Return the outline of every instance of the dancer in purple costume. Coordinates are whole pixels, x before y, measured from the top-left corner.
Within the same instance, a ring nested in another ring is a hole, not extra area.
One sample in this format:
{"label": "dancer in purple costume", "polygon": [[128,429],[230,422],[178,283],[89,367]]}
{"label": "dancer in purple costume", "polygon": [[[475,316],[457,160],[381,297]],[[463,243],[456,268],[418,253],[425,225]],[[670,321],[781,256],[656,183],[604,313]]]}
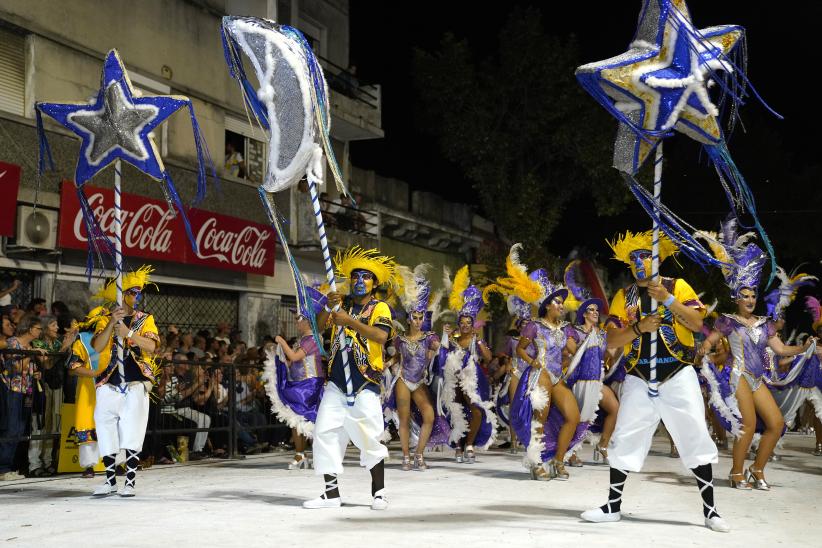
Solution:
{"label": "dancer in purple costume", "polygon": [[[408,315],[408,331],[394,339],[397,374],[394,384],[393,398],[389,398],[390,413],[399,433],[403,453],[402,470],[407,471],[411,470],[424,471],[427,467],[423,454],[426,447],[448,443],[450,428],[445,417],[437,415],[432,404],[428,386],[429,368],[440,347],[439,337],[429,329],[437,318],[441,293],[431,294],[430,284],[424,276],[430,265],[418,265],[413,271],[400,265],[396,270],[403,281],[400,300]],[[418,433],[415,454],[412,462],[409,446],[412,423]]]}
{"label": "dancer in purple costume", "polygon": [[[749,490],[753,487],[759,490],[770,490],[764,476],[764,469],[784,429],[784,419],[765,381],[765,368],[768,358],[765,350],[768,346],[779,356],[793,356],[805,352],[816,340],[810,337],[805,346],[786,346],[776,335],[774,324],[769,318],[754,315],[759,279],[768,257],[756,244],[748,241],[749,234],[737,235],[736,220],[731,219],[721,225],[721,233],[718,237],[711,233],[704,233],[718,259],[729,265],[723,268],[723,274],[737,307],[736,314],[722,314],[715,323],[713,331],[702,344],[701,355],[708,355],[723,335],[728,338],[733,359],[728,381],[732,398],[723,398],[731,412],[722,418],[729,419],[733,414],[740,418],[741,425],[733,446],[733,462],[729,477],[731,486],[738,489]],[[763,420],[764,427],[754,463],[747,469],[747,478],[744,472],[744,463],[755,431],[757,415]],[[718,384],[709,382],[714,392]],[[716,395],[712,394],[712,401],[716,401]]]}
{"label": "dancer in purple costume", "polygon": [[[599,442],[595,445],[594,460],[607,463],[607,447],[615,427],[619,404],[617,397],[611,389],[603,383],[605,363],[611,356],[607,348],[607,336],[605,330],[599,327],[600,310],[604,304],[598,299],[588,299],[583,301],[576,314],[576,325],[572,334],[578,346],[577,353],[583,352],[574,368],[574,359],[566,374],[566,383],[577,399],[580,410],[580,422],[593,426],[597,418],[597,410],[601,409],[603,416]],[[578,458],[575,453],[569,461],[573,465]]]}
{"label": "dancer in purple costume", "polygon": [[[305,455],[306,439],[312,437],[318,408],[322,397],[325,380],[325,371],[319,346],[313,336],[310,320],[294,310],[299,338],[294,349],[280,335],[275,338],[277,349],[268,353],[263,376],[266,391],[272,403],[272,411],[281,420],[291,427],[295,451],[294,457],[287,469],[310,468],[311,462]],[[326,304],[326,297],[314,288],[306,287],[316,315]]]}
{"label": "dancer in purple costume", "polygon": [[449,306],[451,310],[457,311],[458,333],[454,338],[451,325],[445,325],[439,356],[443,378],[441,398],[445,405],[451,429],[449,443],[456,448],[455,462],[472,464],[476,461],[475,446],[486,449],[495,441],[498,420],[493,408],[489,381],[480,365],[480,361],[491,362],[492,356],[489,347],[475,332],[474,322],[483,305],[481,292],[476,286],[470,285],[468,266],[463,266],[455,275],[453,283],[445,276],[450,291]]}

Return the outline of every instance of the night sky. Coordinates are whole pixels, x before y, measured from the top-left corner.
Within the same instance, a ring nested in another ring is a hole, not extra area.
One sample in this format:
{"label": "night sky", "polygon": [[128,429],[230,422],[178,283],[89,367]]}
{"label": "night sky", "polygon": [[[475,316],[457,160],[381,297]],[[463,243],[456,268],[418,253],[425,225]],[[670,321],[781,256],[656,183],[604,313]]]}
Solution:
{"label": "night sky", "polygon": [[[411,72],[414,47],[435,51],[445,31],[467,39],[479,59],[495,52],[498,32],[514,6],[539,5],[546,32],[563,36],[574,33],[582,46],[582,63],[602,59],[624,52],[634,32],[641,1],[556,3],[502,2],[478,10],[476,2],[373,2],[351,1],[351,62],[357,65],[359,81],[383,85],[383,123],[386,139],[352,144],[353,161],[357,166],[408,181],[414,189],[433,190],[451,200],[477,204],[469,184],[456,167],[443,159],[436,142],[415,123],[414,108],[418,101]],[[722,0],[688,2],[697,29],[720,24],[739,24],[747,28],[749,59],[748,74],[756,89],[785,120],[775,118],[754,100],[749,100],[742,113],[748,132],[737,131],[728,146],[756,195],[772,190],[784,172],[818,169],[816,129],[820,122],[819,108],[809,104],[818,93],[805,83],[812,77],[807,73],[818,65],[817,26],[822,14],[822,3],[806,1],[781,3]],[[699,148],[679,133],[665,151],[674,150],[665,179],[685,186],[670,192],[668,203],[695,224],[716,222],[727,208],[722,202],[718,181],[710,165],[699,159]],[[765,225],[802,220],[819,223],[822,204],[777,198],[770,194],[759,206]],[[599,220],[596,240],[620,228],[642,228],[646,222],[637,207],[630,207],[624,214]],[[568,252],[571,240],[579,241],[578,223],[566,223],[566,228],[558,230],[552,242],[559,253]],[[585,199],[571,206],[568,218],[587,218],[598,214]],[[802,194],[809,189],[784,189],[783,194]],[[591,98],[591,109],[602,108]],[[808,255],[820,256],[818,247]]]}

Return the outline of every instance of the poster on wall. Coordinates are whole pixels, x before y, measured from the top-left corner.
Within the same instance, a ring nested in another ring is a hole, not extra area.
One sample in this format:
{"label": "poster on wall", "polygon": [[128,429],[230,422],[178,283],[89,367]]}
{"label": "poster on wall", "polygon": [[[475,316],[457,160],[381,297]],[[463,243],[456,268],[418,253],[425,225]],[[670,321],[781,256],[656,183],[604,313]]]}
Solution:
{"label": "poster on wall", "polygon": [[17,203],[21,173],[21,166],[0,161],[0,236],[14,237],[15,233]]}

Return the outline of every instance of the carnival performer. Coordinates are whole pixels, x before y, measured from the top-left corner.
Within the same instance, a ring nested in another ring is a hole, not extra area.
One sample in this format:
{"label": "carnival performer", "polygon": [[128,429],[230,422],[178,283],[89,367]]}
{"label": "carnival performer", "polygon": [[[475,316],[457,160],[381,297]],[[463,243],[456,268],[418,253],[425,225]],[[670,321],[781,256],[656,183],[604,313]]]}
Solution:
{"label": "carnival performer", "polygon": [[99,353],[92,347],[92,341],[98,322],[109,313],[104,307],[100,306],[90,311],[83,322],[77,325],[79,332],[71,347],[71,357],[68,362],[68,375],[78,377],[77,382],[75,401],[75,426],[76,438],[79,449],[79,464],[84,469],[83,477],[94,477],[94,467],[100,459],[94,417],[96,397],[95,390],[95,378],[103,372],[99,368]]}
{"label": "carnival performer", "polygon": [[[793,428],[795,419],[799,410],[806,402],[813,408],[815,422],[822,416],[822,395],[816,385],[822,372],[820,368],[820,355],[822,347],[817,347],[815,353],[805,352],[796,356],[781,358],[773,354],[773,350],[769,346],[766,351],[771,362],[770,375],[764,378],[785,420],[787,430]],[[800,288],[814,284],[818,278],[802,273],[789,275],[781,268],[777,268],[777,277],[780,281],[779,286],[764,296],[768,318],[772,319],[777,336],[780,337],[785,325],[785,310],[795,299]],[[774,453],[771,460],[778,460],[778,455]]]}
{"label": "carnival performer", "polygon": [[[606,361],[613,356],[608,355],[606,331],[600,327],[600,313],[604,304],[599,298],[585,298],[582,289],[570,282],[568,274],[570,269],[566,268],[566,283],[579,305],[576,309],[574,330],[570,332],[577,345],[577,351],[565,374],[567,385],[576,397],[580,411],[580,422],[593,426],[597,418],[597,412],[600,408],[603,416],[599,439],[594,449],[595,461],[608,462],[607,447],[615,427],[619,403],[612,389],[603,383]],[[582,466],[578,458],[574,452],[569,463],[573,466]]]}
{"label": "carnival performer", "polygon": [[[615,522],[621,519],[622,492],[629,472],[640,472],[649,451],[660,419],[664,422],[678,448],[682,463],[695,475],[702,500],[705,526],[714,531],[726,532],[731,529],[718,513],[714,501],[712,464],[718,462],[718,452],[707,429],[704,404],[696,372],[692,366],[696,356],[694,333],[700,330],[706,309],[688,283],[684,279],[652,278],[652,231],[635,234],[629,232],[609,243],[616,258],[629,266],[635,280],[633,284],[618,291],[612,300],[610,312],[620,323],[608,328],[607,339],[609,348],[623,348],[628,374],[623,384],[616,426],[608,450],[610,469],[610,483],[607,504],[582,513],[582,519],[593,522]],[[677,248],[666,236],[659,235],[659,262],[676,253]],[[656,367],[652,370],[651,335],[657,333]],[[659,383],[657,393],[650,393],[648,381],[653,371]],[[660,304],[657,314],[651,314],[652,298]]]}
{"label": "carnival performer", "polygon": [[[736,219],[730,219],[721,224],[721,235],[705,232],[699,233],[708,241],[715,256],[727,266],[722,267],[722,273],[737,308],[735,314],[722,314],[717,318],[713,330],[701,346],[701,355],[708,355],[722,336],[727,337],[733,358],[732,368],[727,378],[729,397],[717,399],[718,384],[708,380],[713,392],[711,400],[721,407],[723,402],[728,411],[718,413],[732,423],[737,422],[731,417],[737,417],[739,426],[731,429],[736,438],[732,450],[733,462],[729,477],[731,486],[738,489],[770,490],[763,470],[784,430],[784,419],[765,381],[767,358],[765,350],[769,346],[778,356],[793,356],[805,352],[815,341],[810,337],[805,346],[787,346],[777,337],[773,320],[753,314],[757,301],[757,289],[762,270],[769,258],[755,243],[749,241],[751,234],[737,235]],[[756,429],[757,415],[764,425],[755,461],[745,474],[744,463]]]}
{"label": "carnival performer", "polygon": [[[314,337],[310,318],[294,310],[299,338],[293,349],[282,336],[275,336],[276,349],[268,350],[263,375],[265,389],[272,403],[272,411],[291,428],[295,451],[295,456],[288,466],[289,470],[307,468],[311,468],[311,461],[305,456],[306,440],[313,436],[317,414],[322,395],[326,377],[322,359],[321,346]],[[320,291],[307,285],[306,290],[311,300],[314,316],[326,307],[327,299]]]}
{"label": "carnival performer", "polygon": [[517,348],[517,356],[527,364],[519,381],[511,406],[511,420],[518,437],[526,447],[526,461],[533,480],[547,481],[552,479],[567,480],[569,475],[564,466],[564,459],[569,450],[581,443],[587,432],[588,425],[579,425],[579,407],[573,394],[565,384],[563,376],[563,353],[573,354],[578,349],[572,335],[573,326],[562,320],[564,313],[564,301],[568,294],[567,289],[550,281],[546,272],[541,268],[529,274],[519,259],[521,244],[513,244],[506,261],[507,277],[498,278],[485,292],[496,291],[515,295],[523,301],[538,307],[538,318],[525,324]]}
{"label": "carnival performer", "polygon": [[508,405],[508,417],[503,419],[508,423],[510,439],[510,453],[517,454],[517,441],[516,432],[511,421],[511,413],[510,409],[521,377],[528,365],[518,354],[516,350],[520,341],[522,330],[532,317],[531,305],[523,301],[515,295],[510,295],[506,298],[508,313],[514,319],[513,331],[506,340],[506,354],[509,358],[509,370],[502,384],[502,391],[507,398],[497,399],[498,416],[503,417],[500,407],[500,402]]}
{"label": "carnival performer", "polygon": [[[431,400],[428,383],[433,362],[440,347],[439,337],[430,329],[438,318],[442,292],[431,293],[430,282],[424,277],[431,265],[422,264],[412,269],[398,265],[397,271],[402,283],[398,297],[408,316],[408,330],[394,338],[396,373],[393,383],[393,403],[391,415],[399,433],[403,455],[401,469],[423,471],[428,469],[423,454],[426,447],[447,444],[450,431],[446,417],[437,415]],[[415,454],[412,461],[410,454],[410,443],[412,424],[417,433]]]}
{"label": "carnival performer", "polygon": [[[113,309],[109,316],[102,316],[96,324],[92,347],[99,354],[99,368],[102,372],[96,379],[96,399],[94,417],[99,449],[106,472],[106,481],[93,492],[94,497],[117,493],[115,461],[118,452],[125,449],[126,461],[126,480],[124,488],[117,494],[124,497],[134,496],[137,469],[147,426],[149,407],[149,395],[157,373],[157,367],[153,355],[160,341],[153,315],[137,310],[144,288],[150,281],[151,266],[143,266],[136,271],[122,275],[123,305]],[[95,297],[109,303],[116,303],[116,280],[112,278]],[[124,346],[123,362],[118,365],[114,329]]]}
{"label": "carnival performer", "polygon": [[337,476],[343,472],[343,460],[349,440],[360,450],[360,464],[370,471],[372,482],[371,489],[373,510],[386,510],[388,505],[384,482],[384,461],[388,454],[387,448],[380,441],[384,428],[380,389],[384,366],[383,357],[385,343],[394,335],[392,315],[388,304],[373,297],[379,284],[396,285],[395,263],[391,258],[379,255],[378,250],[364,250],[356,246],[343,253],[338,252],[335,261],[337,276],[347,279],[350,293],[345,302],[341,293],[329,292],[326,306],[317,316],[318,326],[333,325],[327,384],[318,410],[314,431],[313,451],[315,473],[324,477],[325,491],[321,496],[303,503],[303,508],[334,508],[342,506]]}
{"label": "carnival performer", "polygon": [[457,271],[452,282],[446,269],[444,283],[449,293],[449,308],[457,314],[458,330],[456,335],[450,325],[445,325],[439,355],[440,363],[444,364],[442,372],[444,379],[441,398],[444,402],[451,430],[449,441],[455,449],[455,459],[457,463],[472,464],[476,462],[476,447],[486,450],[495,440],[498,420],[493,408],[490,384],[481,366],[482,361],[489,363],[493,357],[487,344],[476,332],[475,324],[476,318],[483,306],[482,294],[479,288],[471,284],[467,264]]}

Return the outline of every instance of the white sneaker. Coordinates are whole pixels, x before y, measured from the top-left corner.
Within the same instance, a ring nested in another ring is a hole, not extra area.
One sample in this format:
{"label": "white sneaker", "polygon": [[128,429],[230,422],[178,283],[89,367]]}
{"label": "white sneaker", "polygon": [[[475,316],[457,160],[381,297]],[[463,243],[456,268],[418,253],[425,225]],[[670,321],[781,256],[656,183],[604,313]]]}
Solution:
{"label": "white sneaker", "polygon": [[617,512],[607,513],[603,512],[601,508],[595,508],[584,512],[579,516],[584,520],[595,523],[616,522],[621,520],[621,513]]}
{"label": "white sneaker", "polygon": [[381,488],[374,496],[371,506],[372,510],[386,510],[388,507],[388,502],[385,496],[385,490]]}
{"label": "white sneaker", "polygon": [[705,526],[711,530],[716,532],[720,532],[725,533],[730,532],[730,527],[724,519],[719,516],[714,516],[710,518],[705,518]]}
{"label": "white sneaker", "polygon": [[102,497],[117,493],[117,485],[111,486],[106,482],[100,485],[93,491],[92,496],[98,497]]}
{"label": "white sneaker", "polygon": [[122,490],[120,490],[118,494],[122,497],[134,497],[136,494],[135,487],[126,485]]}
{"label": "white sneaker", "polygon": [[21,475],[14,471],[10,471],[0,475],[0,481],[12,481],[26,479],[25,476]]}
{"label": "white sneaker", "polygon": [[306,509],[335,508],[341,507],[341,497],[331,498],[326,498],[324,495],[317,498],[309,500],[303,502],[302,507]]}

